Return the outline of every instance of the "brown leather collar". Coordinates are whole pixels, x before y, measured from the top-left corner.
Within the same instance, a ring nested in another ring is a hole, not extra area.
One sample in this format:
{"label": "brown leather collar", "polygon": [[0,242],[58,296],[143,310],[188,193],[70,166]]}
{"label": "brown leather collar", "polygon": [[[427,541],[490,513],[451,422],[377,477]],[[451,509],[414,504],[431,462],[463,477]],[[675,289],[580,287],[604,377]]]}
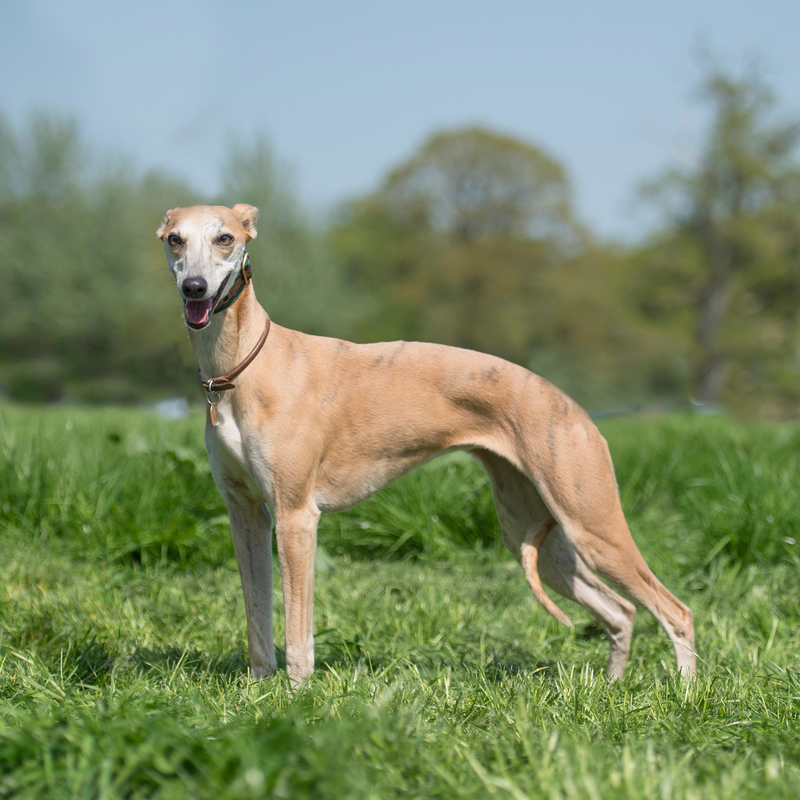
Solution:
{"label": "brown leather collar", "polygon": [[[232,381],[237,377],[249,366],[259,353],[265,343],[269,333],[271,322],[269,318],[267,318],[265,329],[255,347],[247,357],[242,362],[229,372],[221,376],[202,381],[202,386],[209,395],[219,392],[229,390],[235,388],[235,384]],[[208,402],[212,402],[211,397]]]}

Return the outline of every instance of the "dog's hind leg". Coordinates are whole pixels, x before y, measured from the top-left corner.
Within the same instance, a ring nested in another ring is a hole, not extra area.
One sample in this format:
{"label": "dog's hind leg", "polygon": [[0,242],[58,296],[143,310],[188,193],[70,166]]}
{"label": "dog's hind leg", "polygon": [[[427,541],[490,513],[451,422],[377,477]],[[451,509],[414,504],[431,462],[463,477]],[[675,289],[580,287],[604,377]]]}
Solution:
{"label": "dog's hind leg", "polygon": [[[521,562],[531,588],[538,577],[561,595],[582,605],[596,618],[608,636],[610,649],[607,671],[608,676],[617,679],[622,677],[629,655],[636,609],[634,605],[617,594],[595,576],[586,566],[568,542],[563,531],[552,518],[531,531],[521,545]],[[558,620],[571,624],[568,618],[556,607],[565,620],[552,611],[547,602],[542,604]],[[534,552],[538,557],[533,560]]]}
{"label": "dog's hind leg", "polygon": [[583,605],[596,619],[607,634],[610,646],[607,674],[610,678],[622,678],[629,654],[636,610],[634,605],[616,593],[590,571],[568,542],[562,529],[558,526],[552,530],[540,549],[538,565],[542,580],[562,595]]}
{"label": "dog's hind leg", "polygon": [[234,550],[241,579],[245,605],[251,675],[256,679],[274,674],[277,669],[273,639],[272,596],[273,565],[272,560],[272,520],[266,505],[254,501],[236,490],[226,489],[223,493],[230,518]]}
{"label": "dog's hind leg", "polygon": [[558,621],[568,626],[572,626],[570,619],[545,593],[541,584],[538,566],[540,548],[551,531],[557,524],[552,516],[548,514],[533,525],[519,547],[518,559],[522,567],[529,585],[535,597],[545,609]]}
{"label": "dog's hind leg", "polygon": [[567,540],[589,568],[596,571],[633,600],[651,612],[670,637],[675,651],[679,672],[693,677],[696,669],[692,612],[663,586],[650,570],[631,536],[622,510],[610,455],[605,441],[591,422],[576,415],[572,422],[553,431],[553,445],[544,458],[533,458],[526,453],[520,453],[520,461],[528,463],[538,491],[551,513],[559,522]]}
{"label": "dog's hind leg", "polygon": [[[539,577],[559,594],[584,606],[598,621],[608,636],[610,647],[607,675],[614,678],[622,677],[629,653],[636,608],[592,574],[568,542],[561,527],[557,525],[531,481],[503,458],[487,451],[475,451],[476,455],[485,467],[489,476],[505,544],[522,566],[537,599],[542,600],[534,586],[541,588]],[[548,598],[544,606],[555,618],[570,624],[565,614]]]}
{"label": "dog's hind leg", "polygon": [[622,517],[618,522],[613,536],[598,534],[572,520],[564,524],[566,537],[587,563],[626,595],[652,613],[667,633],[673,645],[678,668],[682,674],[692,677],[696,674],[696,656],[694,646],[694,630],[691,610],[668,591],[652,573],[632,539],[625,521]]}

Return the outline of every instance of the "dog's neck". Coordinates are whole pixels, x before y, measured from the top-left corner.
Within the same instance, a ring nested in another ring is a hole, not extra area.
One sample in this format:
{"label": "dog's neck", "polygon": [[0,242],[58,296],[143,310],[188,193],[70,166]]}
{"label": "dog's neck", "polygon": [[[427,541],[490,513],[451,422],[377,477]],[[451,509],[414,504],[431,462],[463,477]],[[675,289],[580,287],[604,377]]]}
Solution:
{"label": "dog's neck", "polygon": [[200,367],[201,375],[204,380],[225,374],[238,365],[254,348],[266,325],[267,314],[257,301],[251,282],[245,288],[235,303],[221,313],[214,315],[207,327],[199,331],[189,330],[189,337]]}

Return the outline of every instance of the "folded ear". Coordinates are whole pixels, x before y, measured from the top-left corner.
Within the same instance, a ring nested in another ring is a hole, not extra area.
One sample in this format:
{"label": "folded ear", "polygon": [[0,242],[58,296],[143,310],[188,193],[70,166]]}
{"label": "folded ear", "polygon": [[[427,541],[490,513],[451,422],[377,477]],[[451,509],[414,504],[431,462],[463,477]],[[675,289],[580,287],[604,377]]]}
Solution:
{"label": "folded ear", "polygon": [[157,237],[163,239],[164,235],[169,227],[172,215],[180,209],[175,208],[174,209],[168,210],[164,216],[161,224],[156,233]]}
{"label": "folded ear", "polygon": [[246,204],[237,204],[231,209],[241,223],[247,234],[249,240],[255,239],[257,235],[256,224],[259,212],[256,207]]}

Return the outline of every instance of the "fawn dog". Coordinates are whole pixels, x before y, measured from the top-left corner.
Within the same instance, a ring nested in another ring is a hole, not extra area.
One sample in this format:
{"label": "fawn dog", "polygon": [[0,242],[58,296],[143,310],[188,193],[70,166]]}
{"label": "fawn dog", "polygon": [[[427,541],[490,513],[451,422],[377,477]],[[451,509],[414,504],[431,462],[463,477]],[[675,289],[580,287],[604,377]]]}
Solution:
{"label": "fawn dog", "polygon": [[487,471],[505,545],[520,563],[534,596],[554,618],[569,625],[569,619],[544,592],[539,576],[558,593],[583,605],[599,622],[611,641],[607,675],[621,678],[629,653],[636,607],[592,574],[592,569],[652,613],[671,638],[680,672],[693,677],[696,669],[692,612],[657,581],[634,543],[624,517],[608,446],[584,410],[554,386],[526,369],[493,356],[447,346],[413,342],[359,344],[300,333],[272,324],[253,292],[246,246],[256,235],[257,208],[240,203],[232,208],[201,206],[168,210],[157,232],[184,303],[184,315],[209,401],[204,437],[213,475],[229,512],[234,548],[244,591],[251,675],[259,678],[276,672],[272,624],[272,524],[274,519],[284,596],[287,670],[293,685],[306,680],[315,665],[312,625],[316,532],[321,512],[347,509],[434,456],[457,448],[469,451]]}

